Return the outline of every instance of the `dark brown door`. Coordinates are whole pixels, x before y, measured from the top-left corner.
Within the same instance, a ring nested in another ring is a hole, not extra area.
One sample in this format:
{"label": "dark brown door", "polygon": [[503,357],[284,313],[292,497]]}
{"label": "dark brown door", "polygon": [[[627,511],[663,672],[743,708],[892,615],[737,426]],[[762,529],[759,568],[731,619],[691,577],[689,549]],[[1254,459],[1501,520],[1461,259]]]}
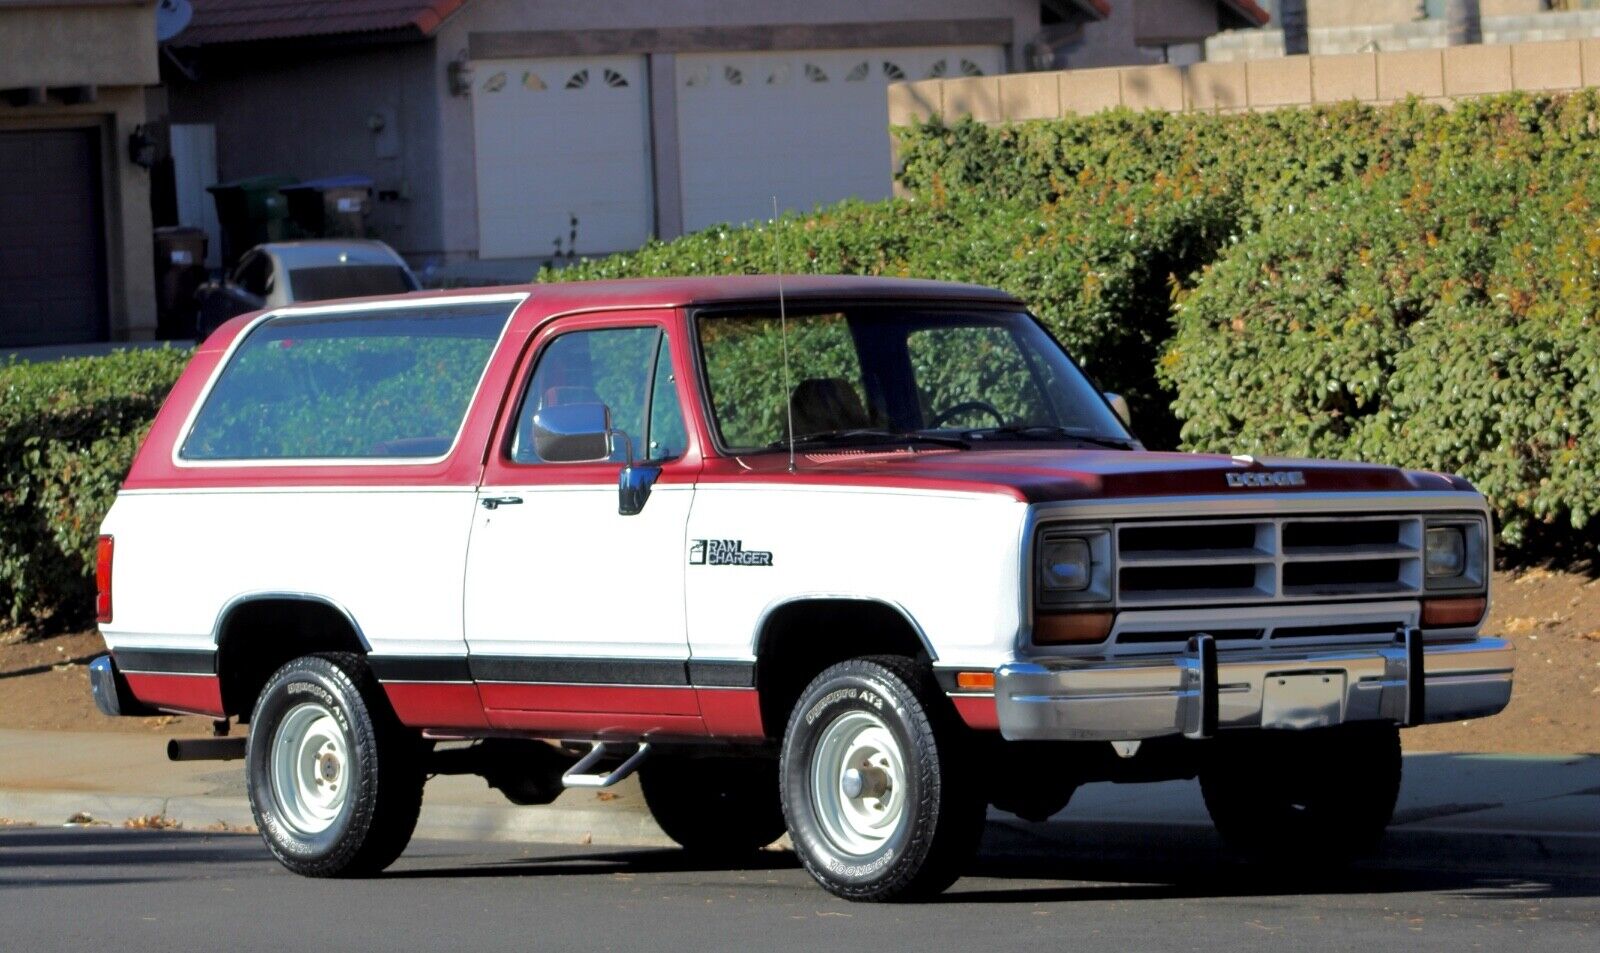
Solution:
{"label": "dark brown door", "polygon": [[0,131],[0,348],[95,341],[107,339],[105,253],[98,132],[84,129]]}

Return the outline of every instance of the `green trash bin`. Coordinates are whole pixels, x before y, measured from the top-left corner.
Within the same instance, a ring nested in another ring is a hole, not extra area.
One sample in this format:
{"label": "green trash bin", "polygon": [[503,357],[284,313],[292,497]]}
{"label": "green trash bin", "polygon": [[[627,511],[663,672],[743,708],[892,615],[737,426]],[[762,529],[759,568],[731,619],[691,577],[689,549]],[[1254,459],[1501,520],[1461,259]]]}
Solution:
{"label": "green trash bin", "polygon": [[266,242],[283,240],[288,237],[287,220],[287,200],[280,190],[285,186],[294,184],[298,179],[291,176],[263,175],[213,185],[206,190],[213,195],[222,234],[221,251],[224,269],[230,268],[250,248]]}

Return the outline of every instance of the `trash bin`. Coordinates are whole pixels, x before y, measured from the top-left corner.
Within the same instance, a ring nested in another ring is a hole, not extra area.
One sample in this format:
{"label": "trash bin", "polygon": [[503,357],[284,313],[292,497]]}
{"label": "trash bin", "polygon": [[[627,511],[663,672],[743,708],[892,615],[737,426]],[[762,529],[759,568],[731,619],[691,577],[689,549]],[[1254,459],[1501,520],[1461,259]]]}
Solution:
{"label": "trash bin", "polygon": [[373,181],[370,177],[358,175],[343,175],[295,183],[280,190],[286,198],[289,220],[298,232],[307,236],[329,238],[339,237],[354,238],[367,237],[367,219],[371,208]]}
{"label": "trash bin", "polygon": [[165,340],[194,338],[196,325],[196,289],[209,278],[206,263],[209,236],[203,229],[189,227],[162,227],[154,230],[154,262],[157,298],[157,336]]}
{"label": "trash bin", "polygon": [[280,189],[297,181],[293,176],[266,175],[237,180],[212,186],[207,189],[213,196],[222,233],[221,249],[224,269],[228,269],[249,249],[264,242],[282,240],[287,237],[287,202]]}

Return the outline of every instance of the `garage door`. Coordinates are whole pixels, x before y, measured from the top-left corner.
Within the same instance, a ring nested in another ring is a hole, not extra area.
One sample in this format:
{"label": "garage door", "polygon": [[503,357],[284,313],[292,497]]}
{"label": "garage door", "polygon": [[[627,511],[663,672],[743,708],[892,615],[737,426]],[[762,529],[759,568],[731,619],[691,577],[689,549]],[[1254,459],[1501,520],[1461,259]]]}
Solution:
{"label": "garage door", "polygon": [[570,247],[571,219],[576,218],[576,251],[585,255],[637,248],[651,236],[653,220],[646,76],[643,56],[615,58],[488,60],[474,63],[473,93],[480,256],[486,258],[550,256],[560,240],[562,251]]}
{"label": "garage door", "polygon": [[739,222],[769,217],[774,195],[784,209],[803,209],[852,197],[873,200],[890,196],[891,160],[887,132],[887,85],[901,80],[995,74],[1002,70],[1002,48],[983,46],[689,55],[678,56],[678,100],[685,229],[697,230],[719,222]]}
{"label": "garage door", "polygon": [[94,130],[0,131],[0,348],[103,340],[106,336],[105,264],[98,136]]}

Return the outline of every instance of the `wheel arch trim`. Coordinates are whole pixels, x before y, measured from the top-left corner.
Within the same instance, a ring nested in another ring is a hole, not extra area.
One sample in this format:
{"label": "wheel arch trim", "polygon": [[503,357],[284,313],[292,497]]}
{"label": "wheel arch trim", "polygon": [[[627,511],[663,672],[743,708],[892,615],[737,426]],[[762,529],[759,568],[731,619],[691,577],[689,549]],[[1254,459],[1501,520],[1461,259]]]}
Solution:
{"label": "wheel arch trim", "polygon": [[229,599],[219,611],[211,633],[211,644],[220,651],[222,636],[235,611],[256,603],[274,601],[295,601],[321,605],[332,610],[344,619],[360,644],[363,654],[372,654],[371,643],[352,612],[344,604],[322,594],[290,590],[264,590],[239,594]]}
{"label": "wheel arch trim", "polygon": [[926,632],[904,605],[896,601],[877,596],[852,593],[818,591],[783,596],[769,603],[761,612],[754,627],[752,638],[753,656],[759,661],[769,635],[768,630],[770,623],[779,612],[796,605],[807,603],[840,602],[852,602],[878,606],[889,610],[899,617],[913,633],[931,662],[938,662],[938,654]]}

